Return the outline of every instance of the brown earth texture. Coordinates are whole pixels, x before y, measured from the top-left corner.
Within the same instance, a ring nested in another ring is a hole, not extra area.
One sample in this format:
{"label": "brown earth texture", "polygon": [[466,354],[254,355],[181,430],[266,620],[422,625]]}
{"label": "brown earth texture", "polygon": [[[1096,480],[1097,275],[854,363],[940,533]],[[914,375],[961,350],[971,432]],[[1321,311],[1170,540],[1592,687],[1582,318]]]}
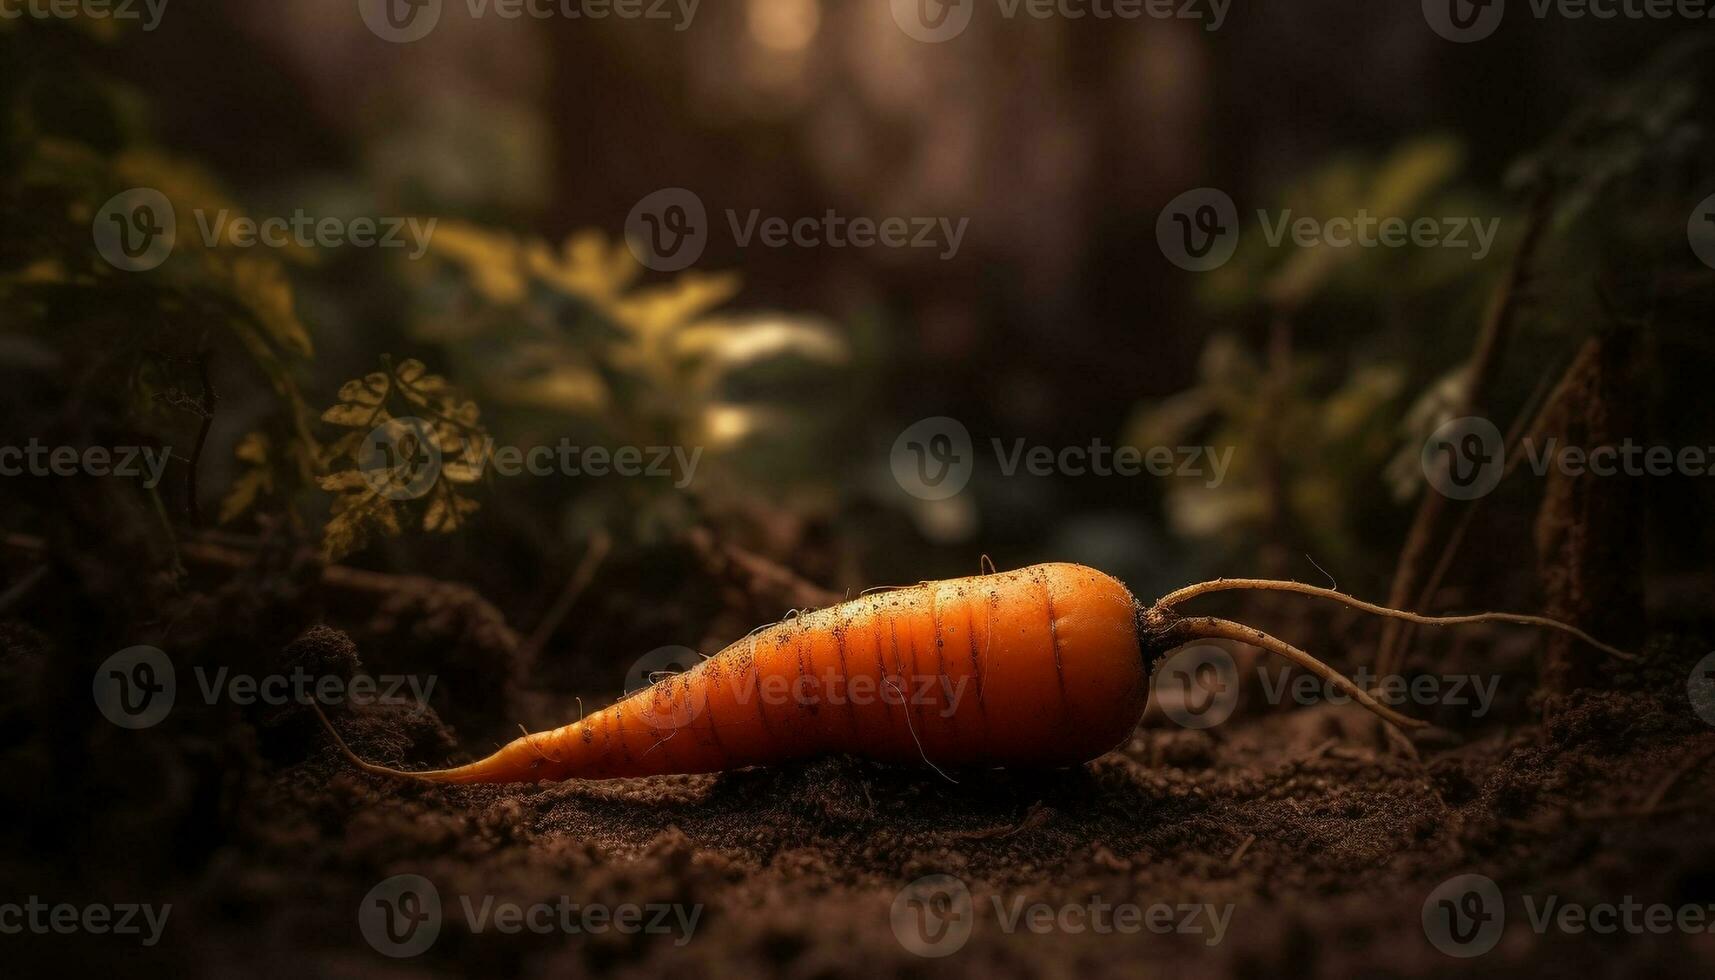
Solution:
{"label": "brown earth texture", "polygon": [[[105,970],[145,976],[471,976],[866,975],[1177,976],[1510,974],[1526,967],[1552,975],[1691,974],[1715,965],[1715,846],[1707,832],[1715,735],[1695,711],[1685,678],[1709,647],[1709,629],[1691,627],[1634,639],[1637,662],[1606,661],[1608,687],[1549,699],[1531,694],[1539,638],[1524,630],[1480,630],[1436,650],[1447,675],[1499,663],[1497,696],[1482,717],[1452,703],[1428,712],[1439,728],[1408,743],[1350,705],[1265,706],[1253,682],[1231,722],[1200,732],[1171,723],[1154,704],[1129,742],[1084,768],[1032,773],[891,768],[848,757],[722,775],[446,789],[355,772],[302,705],[246,706],[195,694],[196,668],[345,675],[413,666],[460,688],[457,730],[434,708],[376,705],[330,712],[357,752],[373,760],[419,767],[475,757],[525,720],[540,728],[575,700],[522,695],[538,676],[519,666],[516,637],[482,600],[449,586],[388,598],[354,616],[312,594],[272,593],[243,577],[184,598],[156,623],[179,668],[179,702],[166,722],[134,732],[106,723],[89,697],[94,658],[77,652],[128,611],[87,605],[75,588],[0,628],[5,812],[12,824],[0,879],[11,902],[171,904],[158,939],[27,930],[5,937],[9,976]],[[1340,618],[1299,624],[1314,644],[1361,643],[1371,627]],[[1430,942],[1437,916],[1472,941],[1461,959]],[[1493,881],[1500,908],[1480,904],[1452,879],[1472,873]]]}

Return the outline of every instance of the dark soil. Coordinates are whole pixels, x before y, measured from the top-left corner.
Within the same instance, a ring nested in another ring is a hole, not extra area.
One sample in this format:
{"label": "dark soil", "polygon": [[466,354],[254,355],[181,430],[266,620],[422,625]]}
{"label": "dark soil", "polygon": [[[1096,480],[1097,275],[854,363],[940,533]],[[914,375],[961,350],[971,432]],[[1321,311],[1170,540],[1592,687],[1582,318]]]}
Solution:
{"label": "dark soil", "polygon": [[[16,619],[1,628],[6,773],[0,808],[13,823],[0,876],[8,900],[171,902],[171,922],[153,949],[116,936],[4,936],[8,975],[110,969],[130,975],[667,975],[859,976],[953,972],[1028,976],[1511,973],[1606,975],[1697,972],[1715,965],[1710,936],[1535,933],[1524,901],[1715,904],[1715,844],[1705,832],[1715,789],[1707,764],[1715,739],[1687,702],[1685,672],[1708,649],[1708,635],[1661,635],[1603,691],[1579,691],[1553,702],[1504,701],[1496,717],[1406,746],[1353,707],[1324,706],[1248,714],[1206,734],[1148,717],[1127,746],[1077,771],[937,775],[846,758],[714,776],[517,787],[439,788],[369,777],[344,764],[307,710],[185,704],[163,725],[134,733],[106,724],[89,704],[89,658]],[[474,597],[442,594],[437,620],[418,598],[380,603],[395,613],[336,617],[352,634],[315,626],[297,637],[283,610],[313,602],[295,591],[274,602],[237,589],[198,596],[172,620],[182,689],[190,661],[343,674],[407,661],[465,679],[459,729],[399,706],[334,712],[357,752],[379,761],[435,765],[506,737],[504,715],[570,708],[519,709],[515,635]],[[692,935],[473,933],[458,897],[504,902],[673,903],[701,909]],[[1086,904],[1232,904],[1221,942],[1204,934],[1005,931],[1002,912],[1019,903]],[[1506,897],[1507,929],[1498,948],[1473,960],[1453,959],[1429,945],[1421,919],[1426,897],[1443,880],[1469,871],[1492,877]],[[357,911],[372,886],[399,873],[428,877],[442,898],[442,927],[433,948],[415,959],[386,959],[364,940]],[[949,959],[920,958],[896,940],[891,909],[902,886],[932,873],[958,876],[975,896],[971,938]],[[1526,658],[1537,639],[1508,632],[1461,656]],[[285,641],[249,659],[232,642],[270,622]],[[1505,686],[1529,688],[1529,664]]]}

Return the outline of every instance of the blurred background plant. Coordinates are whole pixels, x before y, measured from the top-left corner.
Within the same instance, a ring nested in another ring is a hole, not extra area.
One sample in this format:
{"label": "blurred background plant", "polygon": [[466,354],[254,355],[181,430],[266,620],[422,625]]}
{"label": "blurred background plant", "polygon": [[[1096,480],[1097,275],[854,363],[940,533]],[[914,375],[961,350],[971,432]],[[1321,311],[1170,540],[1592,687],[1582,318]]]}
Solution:
{"label": "blurred background plant", "polygon": [[817,396],[847,383],[853,352],[840,330],[818,317],[717,312],[740,291],[738,276],[690,273],[660,284],[641,284],[642,268],[626,245],[593,232],[571,236],[557,250],[543,241],[462,224],[441,227],[433,242],[436,265],[409,269],[415,288],[412,335],[443,349],[469,389],[500,411],[513,445],[671,447],[696,456],[695,494],[682,472],[671,478],[555,481],[555,493],[571,486],[588,492],[567,493],[563,522],[572,540],[585,541],[597,530],[648,543],[682,534],[696,522],[695,497],[725,499],[761,495],[785,506],[806,499],[795,487],[831,505],[829,489],[840,463],[831,451],[840,421],[838,401]]}
{"label": "blurred background plant", "polygon": [[[1261,559],[1274,574],[1297,566],[1304,553],[1343,568],[1365,567],[1365,534],[1395,503],[1378,492],[1383,466],[1409,448],[1409,465],[1417,467],[1417,450],[1442,417],[1432,407],[1401,418],[1412,396],[1428,407],[1448,400],[1459,371],[1437,378],[1427,373],[1448,364],[1438,338],[1454,336],[1492,278],[1494,265],[1473,259],[1477,236],[1467,227],[1467,248],[1334,247],[1322,239],[1306,246],[1290,234],[1290,221],[1307,216],[1319,222],[1427,215],[1493,220],[1502,231],[1493,245],[1496,263],[1504,260],[1517,220],[1495,201],[1457,180],[1463,154],[1456,141],[1441,137],[1411,140],[1378,159],[1348,152],[1259,199],[1268,206],[1241,211],[1242,236],[1232,259],[1199,280],[1198,302],[1214,331],[1196,364],[1197,385],[1139,410],[1128,425],[1126,441],[1138,447],[1202,444],[1236,447],[1230,476],[1213,489],[1180,480],[1165,490],[1166,517],[1172,530],[1197,543],[1213,569],[1223,567],[1262,543]],[[1413,493],[1422,480],[1407,473],[1394,484],[1397,495]],[[1277,243],[1269,240],[1280,222],[1289,232]]]}
{"label": "blurred background plant", "polygon": [[[560,625],[600,553],[615,584],[584,617],[678,640],[742,590],[722,578],[782,569],[832,588],[970,572],[985,551],[1003,566],[1066,558],[1110,567],[1143,592],[1222,572],[1304,574],[1307,555],[1359,592],[1392,580],[1425,504],[1417,459],[1425,434],[1479,395],[1498,420],[1529,419],[1588,338],[1613,319],[1660,344],[1655,431],[1690,445],[1709,398],[1695,377],[1710,351],[1693,323],[1709,277],[1684,246],[1686,212],[1709,191],[1707,68],[1668,31],[1520,34],[1477,84],[1412,10],[1253,11],[1206,44],[1199,25],[1147,20],[1119,32],[1067,21],[978,21],[955,46],[922,45],[901,33],[882,4],[794,0],[796,16],[750,1],[704,11],[683,35],[632,23],[540,24],[454,17],[398,59],[343,5],[234,6],[166,18],[158,32],[130,35],[110,20],[0,20],[0,299],[10,428],[66,442],[137,440],[174,448],[169,482],[157,489],[10,484],[21,523],[145,514],[157,556],[171,567],[179,539],[323,553],[373,570],[431,570],[472,583],[520,623]],[[669,446],[700,453],[695,482],[607,477],[495,479],[490,468],[458,466],[415,508],[352,500],[356,418],[423,378],[445,379],[446,415],[472,428],[446,445],[460,459],[476,433],[500,446]],[[948,262],[920,249],[747,249],[716,233],[696,269],[674,276],[644,270],[616,231],[647,193],[694,186],[719,231],[725,214],[968,217],[964,248]],[[1246,216],[1456,215],[1498,219],[1501,234],[1480,262],[1461,249],[1271,247],[1252,219],[1232,261],[1202,276],[1172,268],[1149,233],[1164,202],[1200,184],[1227,188]],[[1231,447],[1227,480],[1007,478],[992,467],[991,439],[1057,447],[1110,443]],[[436,217],[423,258],[377,249],[254,249],[202,238],[194,212]],[[889,476],[887,450],[906,425],[936,414],[960,418],[981,450],[969,493],[933,506],[909,497]],[[120,273],[91,250],[91,223],[106,200],[133,187],[157,187],[180,209],[173,259],[148,273]],[[1647,531],[1682,574],[1705,537]],[[1511,313],[1492,371],[1471,371],[1499,306]],[[1489,506],[1500,523],[1533,514],[1528,494],[1505,490]],[[1702,505],[1703,486],[1670,480],[1651,492]],[[1279,101],[1294,88],[1330,93],[1327,107]],[[590,627],[578,648],[614,642],[622,628]],[[677,595],[668,610],[626,596]]]}

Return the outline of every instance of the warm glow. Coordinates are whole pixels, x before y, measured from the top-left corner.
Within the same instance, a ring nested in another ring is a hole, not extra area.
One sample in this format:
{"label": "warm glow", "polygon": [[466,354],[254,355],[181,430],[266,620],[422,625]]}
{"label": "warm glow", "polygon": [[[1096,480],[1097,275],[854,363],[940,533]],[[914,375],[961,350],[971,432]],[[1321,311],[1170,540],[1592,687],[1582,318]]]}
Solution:
{"label": "warm glow", "polygon": [[754,40],[762,46],[773,50],[791,52],[805,49],[816,35],[820,24],[820,0],[749,0],[748,7],[749,30]]}

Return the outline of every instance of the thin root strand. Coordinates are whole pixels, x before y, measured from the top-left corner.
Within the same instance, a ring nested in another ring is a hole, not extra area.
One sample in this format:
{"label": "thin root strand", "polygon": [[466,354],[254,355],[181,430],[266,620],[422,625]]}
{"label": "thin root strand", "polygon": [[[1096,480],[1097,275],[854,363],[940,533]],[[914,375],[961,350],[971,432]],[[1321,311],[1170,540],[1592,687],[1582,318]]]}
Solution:
{"label": "thin root strand", "polygon": [[1227,639],[1251,645],[1283,657],[1323,679],[1383,719],[1401,728],[1415,729],[1427,727],[1427,723],[1402,714],[1381,703],[1353,682],[1310,654],[1257,629],[1226,620],[1209,617],[1196,617],[1183,619],[1179,625],[1185,639]]}
{"label": "thin root strand", "polygon": [[1167,595],[1158,602],[1158,607],[1172,607],[1184,601],[1214,592],[1240,590],[1274,591],[1289,592],[1327,599],[1369,613],[1422,625],[1433,626],[1499,622],[1553,629],[1575,637],[1613,657],[1628,661],[1636,661],[1638,657],[1603,642],[1575,626],[1548,617],[1500,612],[1491,612],[1446,616],[1430,616],[1374,604],[1334,590],[1292,581],[1257,579],[1219,579],[1185,587]]}

